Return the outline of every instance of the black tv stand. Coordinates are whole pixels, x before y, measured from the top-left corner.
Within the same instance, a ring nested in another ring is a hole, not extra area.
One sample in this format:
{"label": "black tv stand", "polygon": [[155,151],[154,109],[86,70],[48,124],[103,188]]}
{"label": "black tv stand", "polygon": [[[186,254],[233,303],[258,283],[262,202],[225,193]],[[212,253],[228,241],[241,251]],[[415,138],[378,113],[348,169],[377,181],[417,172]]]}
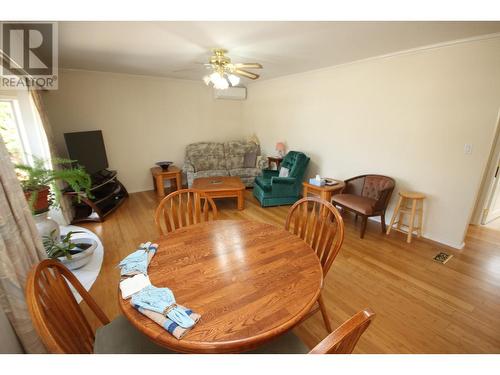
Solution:
{"label": "black tv stand", "polygon": [[117,172],[115,171],[105,169],[95,173],[91,175],[92,185],[92,189],[93,189],[97,186],[102,184],[106,182],[111,178],[115,176],[116,176]]}
{"label": "black tv stand", "polygon": [[72,224],[80,222],[100,222],[104,221],[105,217],[115,211],[124,201],[128,197],[128,193],[126,189],[117,178],[117,171],[104,170],[92,175],[92,184],[91,191],[92,197],[88,197],[84,192],[76,192],[68,190],[63,193],[72,197],[72,203],[75,213]]}
{"label": "black tv stand", "polygon": [[104,169],[96,173],[100,176],[105,178],[108,177],[109,177],[114,174],[116,174],[116,171],[115,171]]}

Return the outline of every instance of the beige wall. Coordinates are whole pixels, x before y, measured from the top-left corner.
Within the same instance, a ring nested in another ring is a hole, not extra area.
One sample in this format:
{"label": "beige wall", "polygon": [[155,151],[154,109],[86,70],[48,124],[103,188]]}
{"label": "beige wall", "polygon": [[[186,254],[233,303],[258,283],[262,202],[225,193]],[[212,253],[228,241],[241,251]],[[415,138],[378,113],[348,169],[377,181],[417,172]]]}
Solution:
{"label": "beige wall", "polygon": [[[424,228],[425,236],[455,247],[461,247],[464,233],[475,202],[483,171],[490,150],[500,104],[500,38],[477,41],[382,58],[254,83],[249,86],[248,98],[243,107],[243,119],[247,133],[255,132],[262,142],[263,150],[273,154],[275,141],[284,140],[290,149],[302,150],[311,156],[309,175],[319,174],[342,179],[365,173],[379,173],[394,177],[397,181],[397,190],[408,189],[424,192],[427,196]],[[464,143],[473,144],[473,152],[469,156],[464,154]],[[396,198],[393,198],[388,217],[390,219]]]}
{"label": "beige wall", "polygon": [[118,170],[119,177],[130,192],[148,190],[153,188],[149,169],[157,160],[171,160],[181,167],[184,157],[184,149],[187,143],[206,140],[221,140],[240,139],[243,133],[241,127],[241,102],[214,100],[210,89],[200,82],[131,75],[70,70],[65,70],[60,73],[59,90],[46,92],[44,96],[46,107],[54,133],[56,145],[61,152],[65,152],[63,133],[68,132],[101,129],[103,133],[110,168]]}

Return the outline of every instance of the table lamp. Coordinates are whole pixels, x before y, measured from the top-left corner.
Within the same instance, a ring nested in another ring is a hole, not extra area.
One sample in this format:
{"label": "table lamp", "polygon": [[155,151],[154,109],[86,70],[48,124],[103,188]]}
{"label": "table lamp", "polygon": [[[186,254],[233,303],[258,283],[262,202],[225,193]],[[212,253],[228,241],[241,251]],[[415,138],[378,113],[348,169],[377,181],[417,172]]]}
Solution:
{"label": "table lamp", "polygon": [[282,142],[277,142],[275,148],[278,153],[279,157],[283,158],[285,155],[285,144]]}

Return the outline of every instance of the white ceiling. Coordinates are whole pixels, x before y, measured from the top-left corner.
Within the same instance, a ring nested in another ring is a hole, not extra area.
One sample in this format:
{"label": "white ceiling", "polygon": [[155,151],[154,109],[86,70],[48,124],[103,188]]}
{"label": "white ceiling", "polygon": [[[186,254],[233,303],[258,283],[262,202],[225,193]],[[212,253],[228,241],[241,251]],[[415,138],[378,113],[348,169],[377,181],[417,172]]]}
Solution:
{"label": "white ceiling", "polygon": [[220,47],[228,49],[233,62],[260,62],[265,67],[260,73],[263,79],[321,68],[428,45],[500,32],[500,22],[284,22],[179,22],[59,22],[59,42],[60,65],[67,68],[169,77],[198,80],[206,73],[203,64],[207,61],[211,48]]}

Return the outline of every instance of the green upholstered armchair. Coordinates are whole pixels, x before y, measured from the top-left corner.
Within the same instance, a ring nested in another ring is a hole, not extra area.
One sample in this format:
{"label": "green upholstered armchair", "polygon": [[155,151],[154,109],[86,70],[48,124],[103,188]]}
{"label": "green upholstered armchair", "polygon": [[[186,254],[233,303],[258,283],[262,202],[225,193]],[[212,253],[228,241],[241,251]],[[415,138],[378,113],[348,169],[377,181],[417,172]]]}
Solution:
{"label": "green upholstered armchair", "polygon": [[262,176],[258,176],[255,180],[253,194],[259,201],[263,207],[272,206],[293,204],[299,199],[301,194],[303,177],[307,166],[309,162],[309,158],[304,153],[295,151],[290,151],[284,158],[280,165],[280,169],[284,167],[289,169],[289,173],[288,177],[279,177],[279,170],[274,170],[264,169]]}

